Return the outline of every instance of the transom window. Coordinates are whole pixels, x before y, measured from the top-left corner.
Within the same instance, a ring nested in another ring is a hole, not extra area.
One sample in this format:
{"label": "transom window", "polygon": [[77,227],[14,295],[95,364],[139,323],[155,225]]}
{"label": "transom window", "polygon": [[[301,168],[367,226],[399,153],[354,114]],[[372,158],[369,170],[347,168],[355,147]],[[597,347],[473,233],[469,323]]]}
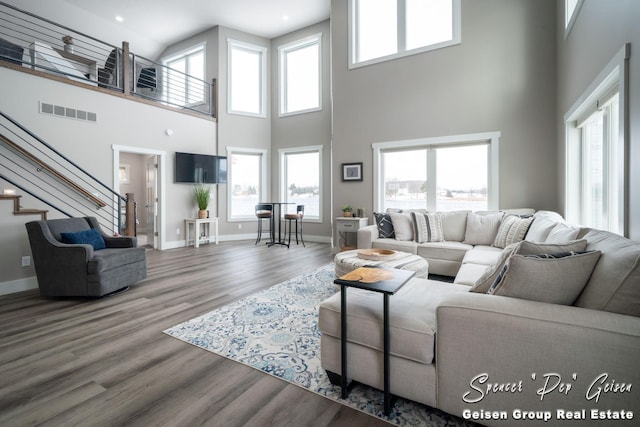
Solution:
{"label": "transom window", "polygon": [[204,80],[205,74],[205,44],[202,44],[165,59],[162,64],[166,66],[164,77],[165,84],[164,97],[165,101],[170,104],[182,106],[191,106],[205,102],[206,89]]}
{"label": "transom window", "polygon": [[262,117],[266,117],[266,47],[254,45],[247,43],[229,39],[228,44],[228,113]]}
{"label": "transom window", "polygon": [[349,0],[350,68],[361,66],[435,49],[460,43],[460,0]]}
{"label": "transom window", "polygon": [[315,220],[319,222],[322,220],[322,204],[321,200],[322,188],[322,146],[305,147],[284,149],[279,150],[280,155],[281,173],[280,179],[281,187],[281,193],[285,201],[295,203],[288,208],[295,213],[295,205],[301,204],[305,206],[304,216],[306,220]]}
{"label": "transom window", "polygon": [[442,211],[465,210],[479,210],[498,209],[498,178],[498,145],[499,133],[490,133],[394,142],[373,144],[375,161],[374,166],[375,189],[374,204],[377,211],[385,211],[390,208],[409,209],[425,209]]}
{"label": "transom window", "polygon": [[565,31],[565,38],[567,37],[576,19],[581,7],[584,0],[565,0],[565,21],[564,25]]}
{"label": "transom window", "polygon": [[313,36],[284,45],[279,47],[280,83],[280,116],[292,114],[321,110],[321,72],[322,68],[321,53],[321,33]]}
{"label": "transom window", "polygon": [[258,202],[267,201],[268,196],[266,190],[266,150],[227,147],[228,167],[228,176],[229,176],[227,188],[228,206],[228,216],[229,220],[246,220],[255,218],[255,206]]}

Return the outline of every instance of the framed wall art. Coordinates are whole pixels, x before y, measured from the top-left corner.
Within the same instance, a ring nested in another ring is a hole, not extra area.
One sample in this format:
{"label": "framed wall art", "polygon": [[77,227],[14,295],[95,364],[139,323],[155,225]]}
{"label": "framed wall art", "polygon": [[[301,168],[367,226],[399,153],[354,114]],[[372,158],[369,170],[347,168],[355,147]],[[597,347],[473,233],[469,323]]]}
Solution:
{"label": "framed wall art", "polygon": [[362,168],[363,162],[357,163],[342,163],[342,181],[363,181],[362,174]]}

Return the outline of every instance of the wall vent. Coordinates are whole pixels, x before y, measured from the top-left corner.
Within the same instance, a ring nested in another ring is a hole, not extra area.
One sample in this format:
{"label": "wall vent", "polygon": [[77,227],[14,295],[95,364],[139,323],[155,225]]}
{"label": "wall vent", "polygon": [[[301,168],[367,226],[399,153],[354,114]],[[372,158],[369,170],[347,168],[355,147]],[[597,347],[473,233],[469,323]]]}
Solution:
{"label": "wall vent", "polygon": [[40,113],[44,114],[57,116],[72,119],[97,123],[97,114],[93,112],[88,112],[83,110],[51,104],[42,102],[40,102]]}

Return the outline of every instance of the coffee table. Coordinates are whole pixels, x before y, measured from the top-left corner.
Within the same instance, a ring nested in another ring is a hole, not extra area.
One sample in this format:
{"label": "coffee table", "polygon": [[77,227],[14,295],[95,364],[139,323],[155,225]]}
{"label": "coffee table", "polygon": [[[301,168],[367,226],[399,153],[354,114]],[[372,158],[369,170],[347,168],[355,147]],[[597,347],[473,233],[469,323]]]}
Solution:
{"label": "coffee table", "polygon": [[384,414],[388,416],[391,411],[392,404],[390,388],[390,366],[389,361],[390,347],[389,324],[389,296],[394,294],[414,276],[415,272],[407,270],[388,269],[373,267],[361,267],[333,281],[341,287],[341,390],[342,398],[346,399],[349,393],[349,388],[347,376],[347,286],[375,292],[383,293],[383,344]]}
{"label": "coffee table", "polygon": [[336,275],[339,277],[352,271],[360,267],[371,266],[387,268],[392,268],[404,270],[414,271],[417,278],[428,278],[428,269],[429,265],[427,261],[420,256],[406,252],[399,251],[392,257],[380,260],[371,260],[358,257],[358,250],[351,250],[342,252],[336,254],[334,259]]}

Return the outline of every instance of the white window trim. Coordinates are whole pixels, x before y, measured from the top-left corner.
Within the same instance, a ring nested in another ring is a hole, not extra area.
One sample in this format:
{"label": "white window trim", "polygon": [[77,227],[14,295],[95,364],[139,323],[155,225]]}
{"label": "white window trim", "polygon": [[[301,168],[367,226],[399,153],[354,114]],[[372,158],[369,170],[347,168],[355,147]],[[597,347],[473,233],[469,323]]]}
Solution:
{"label": "white window trim", "polygon": [[348,20],[349,24],[348,33],[348,55],[349,57],[348,68],[353,69],[375,64],[413,55],[456,45],[461,43],[461,0],[452,0],[452,13],[453,17],[452,38],[451,40],[410,50],[405,50],[393,54],[367,60],[366,61],[356,62],[356,22],[354,0],[349,0],[348,5]]}
{"label": "white window trim", "polygon": [[[164,79],[167,86],[170,82],[168,80],[168,63],[187,56],[197,52],[202,51],[203,55],[203,61],[204,67],[203,72],[206,77],[206,42],[202,42],[191,47],[180,50],[162,58],[161,62],[165,67],[162,78]],[[188,92],[189,85],[185,82],[185,107],[193,107],[206,104],[205,93],[202,96],[202,101],[191,103],[186,102],[189,97]],[[168,102],[169,90],[163,90],[163,101]],[[185,74],[189,75],[188,70]]]}
{"label": "white window trim", "polygon": [[[312,112],[321,111],[323,103],[323,87],[322,83],[323,77],[322,71],[323,67],[322,59],[323,55],[322,32],[312,35],[278,47],[279,57],[279,117],[284,117]],[[285,58],[287,53],[310,46],[316,44],[318,45],[318,81],[319,105],[318,107],[290,112],[285,112],[287,95],[286,75],[287,71]]]}
{"label": "white window trim", "polygon": [[[267,158],[268,150],[264,149],[260,149],[236,147],[227,146],[226,150],[228,162],[228,176],[232,177],[232,154],[240,154],[261,155],[260,174],[260,201],[268,201],[270,197],[269,188],[267,169]],[[232,204],[232,191],[230,191],[228,185],[227,196],[227,222],[244,222],[255,219],[254,215],[241,216],[241,215],[232,216],[231,212]],[[232,185],[231,178],[229,180]]]}
{"label": "white window trim", "polygon": [[564,116],[565,128],[565,216],[569,221],[582,222],[582,209],[581,205],[582,195],[581,183],[572,179],[581,167],[581,155],[580,151],[581,131],[577,126],[576,121],[595,105],[600,97],[607,93],[611,88],[617,84],[619,93],[618,102],[619,127],[618,132],[618,145],[616,149],[618,156],[617,168],[620,172],[618,182],[615,186],[618,191],[617,197],[618,205],[618,219],[613,219],[617,224],[617,228],[625,236],[629,236],[629,217],[628,213],[629,199],[628,190],[629,166],[627,161],[628,153],[629,117],[628,110],[628,83],[630,50],[630,43],[626,43],[616,54],[583,93]]}
{"label": "white window trim", "polygon": [[564,34],[564,38],[567,39],[569,34],[570,33],[579,13],[584,2],[584,0],[578,0],[576,6],[573,11],[572,15],[568,19],[567,14],[568,10],[567,5],[568,0],[564,0],[564,11],[565,17]]}
{"label": "white window trim", "polygon": [[279,149],[279,170],[280,168],[279,185],[280,199],[286,202],[287,198],[286,178],[285,157],[287,154],[298,153],[305,153],[318,152],[319,156],[319,184],[320,188],[319,211],[319,218],[308,218],[305,214],[305,222],[322,223],[323,219],[323,184],[322,186],[323,180],[323,145],[314,145],[316,146],[311,146],[288,148]]}
{"label": "white window trim", "polygon": [[[502,133],[498,131],[491,132],[445,136],[376,143],[372,144],[373,154],[373,165],[374,197],[373,204],[375,212],[384,210],[384,177],[382,173],[382,159],[381,152],[386,149],[403,149],[415,147],[456,145],[474,143],[489,143],[488,186],[488,196],[487,205],[489,210],[499,210],[499,140]],[[435,170],[434,165],[429,165],[430,173],[435,174]],[[430,202],[435,205],[435,199]],[[432,180],[436,176],[431,176]]]}
{"label": "white window trim", "polygon": [[[268,48],[266,47],[228,38],[227,41],[227,76],[228,80],[227,85],[227,110],[228,114],[232,114],[239,115],[262,118],[267,118],[266,90],[267,86],[266,82],[267,76],[267,54]],[[256,114],[252,112],[238,111],[232,109],[232,69],[231,52],[233,48],[248,50],[260,54],[260,112]]]}

